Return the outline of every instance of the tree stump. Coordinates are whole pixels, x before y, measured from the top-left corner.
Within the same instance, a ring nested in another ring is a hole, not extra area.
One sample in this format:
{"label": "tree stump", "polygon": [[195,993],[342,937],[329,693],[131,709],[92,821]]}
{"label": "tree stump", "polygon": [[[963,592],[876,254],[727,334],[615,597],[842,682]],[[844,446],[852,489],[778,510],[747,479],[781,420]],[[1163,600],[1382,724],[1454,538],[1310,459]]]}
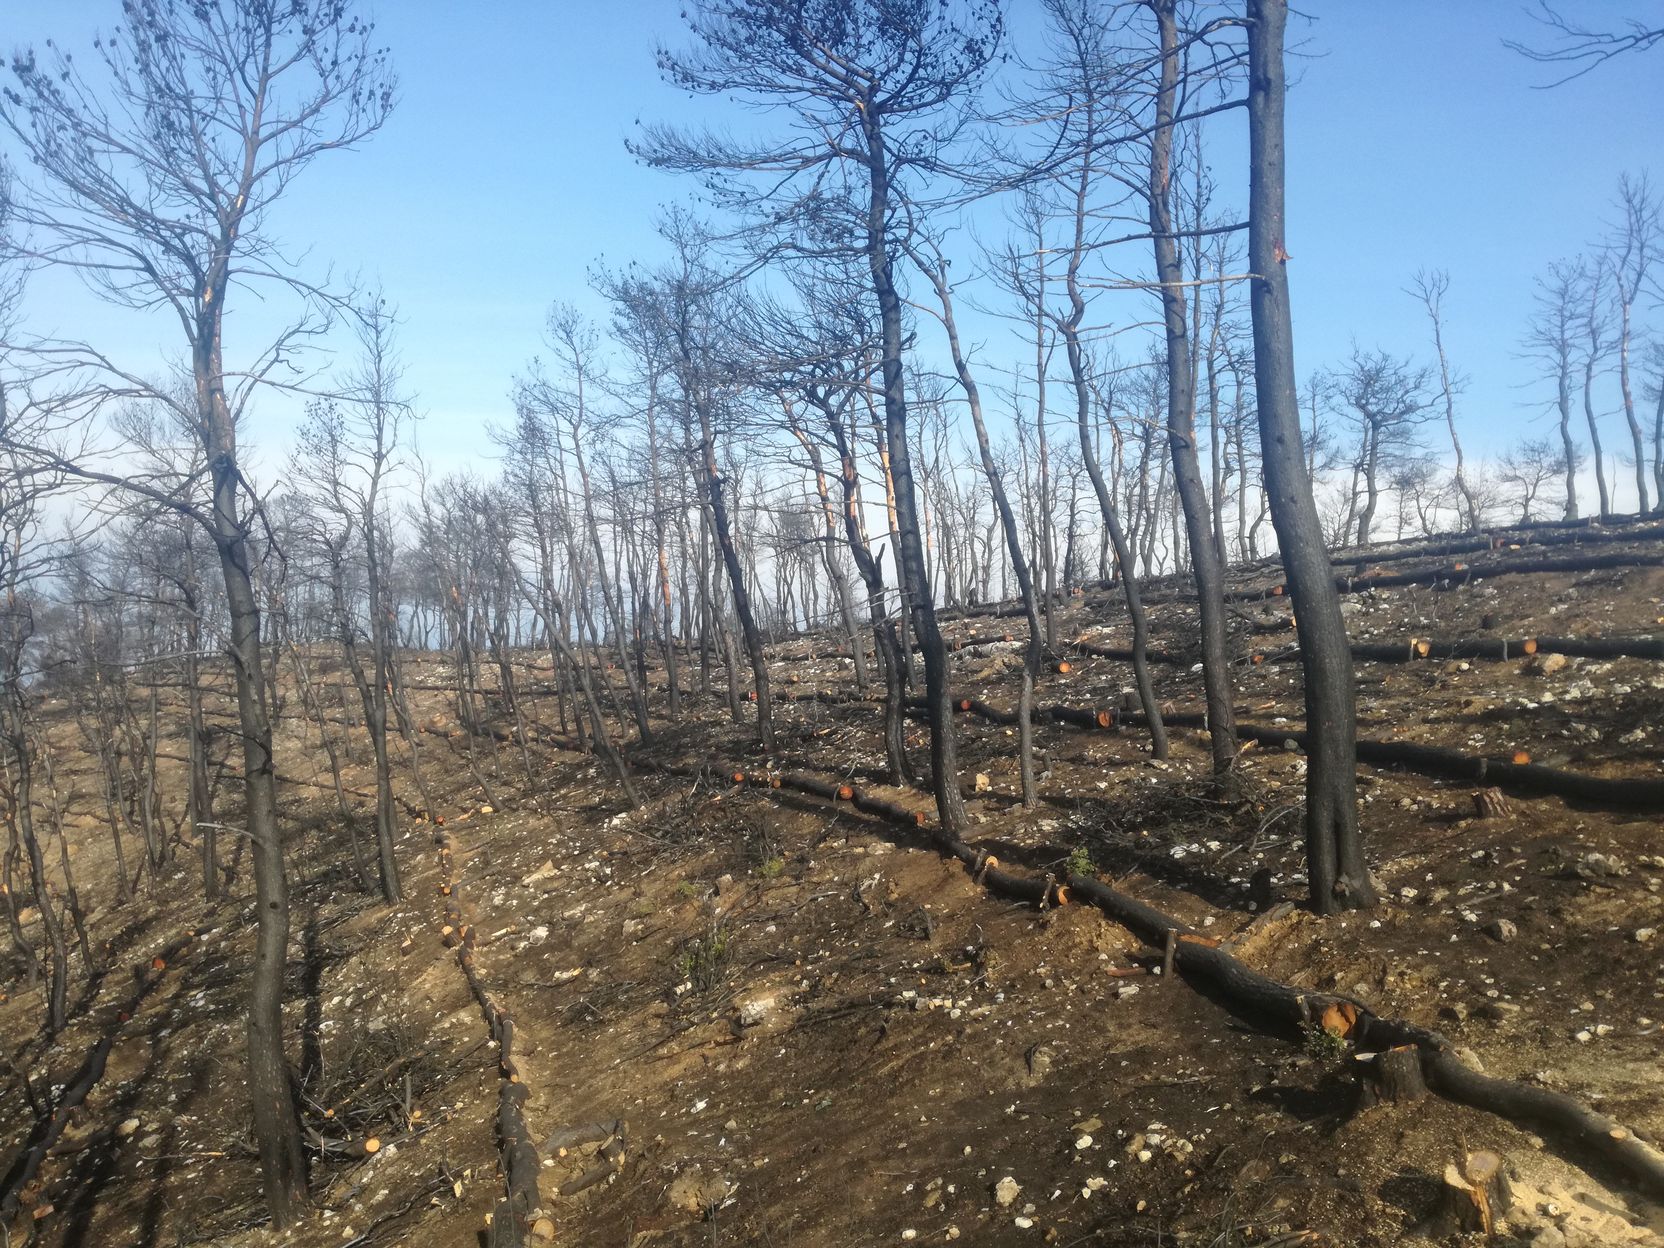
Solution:
{"label": "tree stump", "polygon": [[1359,1110],[1366,1109],[1382,1103],[1407,1103],[1425,1096],[1428,1090],[1424,1080],[1419,1049],[1413,1045],[1406,1045],[1358,1058],[1363,1078],[1359,1092]]}
{"label": "tree stump", "polygon": [[1510,818],[1514,813],[1514,806],[1499,788],[1491,787],[1476,792],[1471,796],[1477,818]]}
{"label": "tree stump", "polygon": [[1503,1158],[1495,1152],[1484,1150],[1467,1153],[1461,1162],[1448,1165],[1444,1173],[1444,1189],[1447,1211],[1459,1231],[1483,1233],[1488,1239],[1495,1235],[1512,1204],[1512,1195]]}

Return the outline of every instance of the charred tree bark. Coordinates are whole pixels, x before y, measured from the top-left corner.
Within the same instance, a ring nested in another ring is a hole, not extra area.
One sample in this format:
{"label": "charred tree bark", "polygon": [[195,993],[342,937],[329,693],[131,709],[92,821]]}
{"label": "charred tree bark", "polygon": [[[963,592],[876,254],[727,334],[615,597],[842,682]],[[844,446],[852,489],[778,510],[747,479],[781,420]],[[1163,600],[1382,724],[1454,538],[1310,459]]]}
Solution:
{"label": "charred tree bark", "polygon": [[[994,456],[980,401],[980,390],[963,351],[958,334],[951,289],[945,277],[945,263],[939,255],[932,261],[915,249],[910,249],[915,262],[935,288],[952,361],[972,418],[981,466],[1002,528],[1028,626],[1017,715],[1022,803],[1031,809],[1037,802],[1033,756],[1033,707],[1035,684],[1044,657],[1041,615],[1031,568],[1022,547],[1021,534]],[[1049,553],[1045,555],[1046,588],[1049,595],[1053,571]],[[1042,552],[1049,552],[1050,538],[1042,532]],[[1048,633],[1056,631],[1047,608]],[[1042,467],[1042,490],[1046,489]]]}
{"label": "charred tree bark", "polygon": [[959,785],[947,657],[926,572],[909,444],[908,407],[903,374],[902,305],[895,283],[888,219],[893,207],[890,181],[891,171],[881,111],[872,108],[875,83],[866,85],[860,111],[869,189],[865,226],[866,258],[880,315],[883,405],[896,512],[907,616],[912,619],[924,658],[931,737],[934,788],[943,832],[955,837],[969,825]]}
{"label": "charred tree bark", "polygon": [[764,749],[772,752],[776,746],[772,720],[772,704],[767,661],[733,534],[724,488],[724,479],[716,458],[713,422],[707,403],[695,396],[692,402],[699,420],[701,436],[701,478],[706,491],[708,511],[729,585],[731,597],[752,671],[756,696],[758,737]]}
{"label": "charred tree bark", "polygon": [[1308,474],[1298,410],[1284,238],[1284,40],[1287,0],[1249,0],[1250,269],[1256,391],[1266,490],[1294,604],[1303,659],[1308,758],[1306,786],[1306,851],[1311,904],[1319,913],[1374,904],[1375,893],[1364,859],[1357,814],[1355,693],[1350,648]]}
{"label": "charred tree bark", "polygon": [[882,571],[867,542],[861,516],[858,469],[852,436],[845,426],[841,415],[822,399],[818,402],[839,452],[844,527],[851,553],[867,590],[868,608],[875,641],[875,651],[885,688],[884,727],[887,760],[891,783],[898,785],[910,784],[915,777],[906,750],[904,717],[905,669],[901,644],[894,621],[889,618]]}

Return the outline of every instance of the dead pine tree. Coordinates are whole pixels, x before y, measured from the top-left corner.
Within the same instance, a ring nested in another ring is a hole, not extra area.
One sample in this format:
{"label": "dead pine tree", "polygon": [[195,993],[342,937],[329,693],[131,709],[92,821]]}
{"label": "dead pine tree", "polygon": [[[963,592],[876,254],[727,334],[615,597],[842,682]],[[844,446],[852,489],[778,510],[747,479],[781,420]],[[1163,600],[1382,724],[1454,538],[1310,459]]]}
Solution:
{"label": "dead pine tree", "polygon": [[[874,552],[866,524],[858,450],[858,413],[874,380],[872,365],[876,327],[859,300],[859,275],[849,266],[826,266],[811,274],[800,269],[794,276],[800,307],[780,310],[773,319],[778,339],[792,342],[779,351],[792,361],[787,370],[791,386],[804,401],[787,418],[817,477],[823,476],[821,446],[835,459],[839,491],[838,513],[845,541],[865,589],[875,654],[885,691],[883,723],[889,781],[898,787],[915,779],[904,736],[906,668],[897,621],[890,611],[881,550]],[[819,418],[812,426],[807,416],[810,410]]]}
{"label": "dead pine tree", "polygon": [[[288,883],[277,813],[271,716],[251,534],[253,507],[239,459],[238,425],[253,392],[319,326],[321,289],[303,281],[266,232],[284,188],[321,154],[355,146],[379,129],[391,110],[394,82],[371,26],[339,0],[246,0],[232,7],[133,0],[117,33],[98,44],[102,80],[90,83],[63,52],[16,56],[0,119],[46,192],[20,201],[18,218],[31,260],[78,272],[107,301],[133,310],[167,308],[189,360],[190,399],[159,393],[146,396],[174,405],[200,442],[212,492],[207,507],[183,500],[171,482],[133,479],[82,457],[69,424],[91,419],[111,395],[149,388],[87,343],[53,343],[50,348],[54,400],[35,421],[10,422],[3,436],[26,454],[86,480],[144,494],[194,520],[214,544],[224,585],[242,745],[245,813],[256,886],[256,955],[249,999],[247,1072],[266,1203],[275,1227],[289,1226],[307,1201],[306,1164],[280,1015],[289,929]],[[302,311],[266,345],[228,367],[225,310],[244,283],[293,297]]]}
{"label": "dead pine tree", "polygon": [[[1536,279],[1533,311],[1524,342],[1525,354],[1542,369],[1541,375],[1555,384],[1555,407],[1564,468],[1564,519],[1575,520],[1580,516],[1576,479],[1581,451],[1571,432],[1574,365],[1578,328],[1578,266],[1564,261],[1551,262],[1546,274]],[[1664,485],[1659,494],[1664,498]]]}
{"label": "dead pine tree", "polygon": [[[327,530],[319,542],[329,564],[327,572],[333,618],[349,674],[358,693],[374,761],[377,794],[375,818],[378,876],[383,899],[391,904],[403,895],[394,847],[396,818],[388,737],[392,635],[386,580],[390,541],[385,499],[390,472],[396,467],[400,427],[409,417],[409,402],[397,392],[399,369],[392,341],[393,314],[376,298],[359,313],[362,365],[348,381],[345,401],[313,402],[300,432],[301,463]],[[349,593],[349,565],[362,579],[363,607]],[[368,643],[369,663],[361,653],[361,640]]]}
{"label": "dead pine tree", "polygon": [[[1022,535],[994,454],[982,405],[980,388],[960,336],[955,312],[954,289],[948,278],[949,263],[938,242],[920,232],[905,244],[911,259],[933,288],[937,303],[928,310],[937,318],[945,333],[954,370],[972,419],[979,459],[998,517],[1018,587],[1028,629],[1017,712],[1020,780],[1024,807],[1033,807],[1037,801],[1033,741],[1033,708],[1035,685],[1042,665],[1046,643],[1033,571],[1023,548]],[[1049,547],[1049,538],[1041,536],[1042,547]]]}
{"label": "dead pine tree", "polygon": [[[766,655],[736,532],[736,501],[725,455],[740,415],[733,401],[739,363],[733,352],[729,326],[742,319],[728,279],[710,264],[709,243],[701,226],[683,213],[668,214],[659,229],[673,248],[673,260],[643,279],[637,288],[639,296],[648,296],[669,351],[670,369],[693,470],[701,494],[703,516],[713,543],[752,674],[758,739],[765,751],[774,751],[773,700]],[[717,644],[723,645],[724,626],[713,602],[709,609]],[[727,663],[733,700],[735,663]]]}
{"label": "dead pine tree", "polygon": [[1310,902],[1318,914],[1373,905],[1377,895],[1364,858],[1358,823],[1355,690],[1351,652],[1308,471],[1296,387],[1285,234],[1284,46],[1288,0],[1248,0],[1250,217],[1249,226],[1250,303],[1254,338],[1255,381],[1266,489],[1296,617],[1303,669],[1308,761],[1306,780],[1306,850]]}
{"label": "dead pine tree", "polygon": [[1449,275],[1443,270],[1417,272],[1408,292],[1422,303],[1430,323],[1438,369],[1438,394],[1444,413],[1454,456],[1453,483],[1462,501],[1462,525],[1468,531],[1477,533],[1481,522],[1479,502],[1467,477],[1463,450],[1458,431],[1455,408],[1456,395],[1465,387],[1465,378],[1452,372],[1445,344],[1444,300],[1449,291]]}
{"label": "dead pine tree", "polygon": [[1618,202],[1621,218],[1605,248],[1603,260],[1612,277],[1611,302],[1617,325],[1615,346],[1618,362],[1618,377],[1622,407],[1631,438],[1639,514],[1651,511],[1653,502],[1664,508],[1664,496],[1649,501],[1649,477],[1644,432],[1638,417],[1631,365],[1637,338],[1635,323],[1637,304],[1651,288],[1651,275],[1664,239],[1664,209],[1645,175],[1633,178],[1625,174],[1620,180]]}
{"label": "dead pine tree", "polygon": [[[1053,61],[1041,67],[1046,94],[1025,110],[1028,114],[1051,119],[1056,127],[1055,151],[1061,154],[1039,174],[1051,182],[1067,231],[1062,251],[1065,306],[1051,313],[1053,325],[1064,344],[1082,464],[1088,476],[1128,611],[1134,680],[1155,759],[1168,756],[1168,740],[1148,663],[1148,623],[1139,587],[1135,553],[1121,520],[1122,506],[1104,472],[1095,442],[1094,411],[1099,388],[1094,384],[1090,352],[1082,332],[1088,308],[1082,269],[1103,241],[1095,236],[1097,215],[1093,198],[1097,183],[1118,149],[1114,121],[1122,102],[1116,79],[1117,59],[1107,18],[1090,0],[1045,0],[1046,13],[1056,37]],[[1109,401],[1101,403],[1104,418],[1114,420]]]}
{"label": "dead pine tree", "polygon": [[930,0],[873,0],[795,5],[757,5],[738,0],[709,0],[689,7],[689,26],[698,45],[682,54],[659,50],[660,69],[673,84],[698,93],[729,96],[766,110],[788,109],[800,125],[753,146],[655,125],[633,149],[652,165],[702,174],[720,198],[767,221],[797,223],[808,204],[836,218],[846,253],[863,261],[879,327],[883,432],[894,494],[901,579],[925,666],[935,792],[943,833],[960,836],[968,825],[959,781],[947,658],[928,576],[914,463],[895,234],[902,213],[927,214],[923,171],[941,176],[965,122],[965,107],[1000,45],[1004,24],[998,5],[981,2],[956,10]]}
{"label": "dead pine tree", "polygon": [[[35,637],[35,599],[39,581],[51,574],[56,559],[52,548],[39,540],[43,484],[25,472],[18,472],[14,456],[10,464],[0,465],[0,742],[4,747],[5,816],[14,852],[21,849],[47,952],[47,980],[43,1024],[46,1035],[53,1038],[66,1025],[68,1013],[68,946],[58,903],[48,882],[36,807],[37,763],[32,718],[30,655]],[[11,911],[15,941],[20,936],[15,909]]]}

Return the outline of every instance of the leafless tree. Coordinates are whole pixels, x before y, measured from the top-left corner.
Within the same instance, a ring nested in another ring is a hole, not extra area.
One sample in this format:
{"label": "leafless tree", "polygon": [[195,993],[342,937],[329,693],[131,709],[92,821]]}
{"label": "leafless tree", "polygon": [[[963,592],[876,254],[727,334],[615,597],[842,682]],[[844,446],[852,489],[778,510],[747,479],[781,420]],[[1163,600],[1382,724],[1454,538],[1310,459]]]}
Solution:
{"label": "leafless tree", "polygon": [[[1177,495],[1182,509],[1193,577],[1197,587],[1210,744],[1215,774],[1225,775],[1236,765],[1237,737],[1226,656],[1222,560],[1214,542],[1209,500],[1201,474],[1195,419],[1196,391],[1196,336],[1187,316],[1187,305],[1199,298],[1198,281],[1186,278],[1180,255],[1180,235],[1173,210],[1177,180],[1173,160],[1176,132],[1184,113],[1179,80],[1185,76],[1184,100],[1200,87],[1186,75],[1188,49],[1205,46],[1214,24],[1180,32],[1177,0],[1145,0],[1156,24],[1152,113],[1149,122],[1147,201],[1149,237],[1152,245],[1167,348],[1167,432]],[[1235,49],[1229,54],[1215,52],[1214,74],[1223,74],[1242,54]],[[1203,228],[1197,222],[1193,245]]]}
{"label": "leafless tree", "polygon": [[1465,387],[1465,378],[1452,372],[1444,339],[1444,301],[1449,289],[1449,275],[1441,270],[1423,270],[1414,277],[1409,292],[1425,307],[1431,326],[1438,370],[1437,388],[1454,454],[1453,484],[1461,500],[1461,523],[1468,531],[1476,531],[1479,523],[1475,498],[1466,477],[1464,457],[1456,421],[1455,398]]}
{"label": "leafless tree", "polygon": [[909,606],[925,661],[935,789],[943,833],[961,836],[968,826],[959,785],[946,655],[926,568],[903,357],[903,307],[896,262],[898,231],[905,232],[903,213],[925,211],[919,178],[944,168],[963,125],[963,104],[996,54],[1004,29],[998,5],[979,2],[962,11],[932,0],[813,0],[781,6],[745,0],[708,0],[690,8],[689,24],[699,46],[685,53],[659,52],[660,67],[672,82],[695,92],[728,95],[758,108],[784,110],[798,123],[776,140],[746,147],[725,137],[653,127],[637,151],[657,166],[704,174],[716,192],[774,222],[793,220],[809,204],[834,214],[846,250],[865,259],[880,323],[884,427],[897,516],[897,534]]}
{"label": "leafless tree", "polygon": [[[1500,481],[1518,489],[1521,524],[1529,524],[1533,519],[1533,510],[1537,497],[1545,483],[1568,472],[1568,468],[1563,458],[1563,451],[1545,439],[1531,438],[1521,442],[1506,452],[1501,461]],[[1575,463],[1569,470],[1575,472]]]}
{"label": "leafless tree", "polygon": [[[1624,414],[1631,435],[1639,513],[1650,511],[1645,435],[1638,417],[1631,375],[1631,357],[1635,346],[1637,305],[1650,280],[1664,233],[1664,209],[1645,175],[1635,178],[1625,175],[1620,179],[1618,204],[1622,217],[1602,256],[1612,276],[1611,297],[1616,320],[1616,347],[1619,382]],[[1664,508],[1664,497],[1656,500]]]}
{"label": "leafless tree", "polygon": [[1612,500],[1606,477],[1605,464],[1594,397],[1596,377],[1608,366],[1614,343],[1608,296],[1607,269],[1597,261],[1580,266],[1578,291],[1582,305],[1580,362],[1582,377],[1582,397],[1586,426],[1589,432],[1592,458],[1598,493],[1600,519],[1605,520],[1613,514]]}
{"label": "leafless tree", "polygon": [[[120,31],[97,45],[108,81],[95,85],[60,51],[43,62],[32,51],[15,57],[0,117],[39,179],[17,208],[29,260],[72,269],[106,300],[133,310],[164,309],[176,319],[191,362],[192,394],[180,413],[202,445],[213,497],[207,509],[181,498],[178,482],[140,479],[98,466],[83,421],[125,395],[178,401],[86,342],[26,342],[43,397],[34,428],[13,422],[4,435],[39,460],[92,482],[133,491],[192,517],[213,540],[225,585],[243,743],[246,811],[258,895],[256,957],[248,1019],[248,1074],[266,1201],[275,1226],[287,1226],[308,1198],[300,1124],[283,1043],[281,1008],[289,922],[287,884],[276,804],[271,728],[250,535],[255,516],[239,460],[239,424],[258,385],[292,371],[294,354],[320,327],[319,290],[301,281],[267,232],[274,206],[290,182],[321,154],[355,146],[379,128],[392,108],[393,82],[370,25],[337,0],[244,0],[236,6],[133,0]],[[239,369],[226,365],[224,310],[236,292],[265,284],[299,296],[309,309]]]}
{"label": "leafless tree", "polygon": [[1355,691],[1350,648],[1312,490],[1300,430],[1288,281],[1285,208],[1284,47],[1288,8],[1286,0],[1248,0],[1250,218],[1249,253],[1257,399],[1267,494],[1296,613],[1303,665],[1308,764],[1306,782],[1306,851],[1310,901],[1317,912],[1372,906],[1376,898],[1358,826]]}
{"label": "leafless tree", "polygon": [[1578,288],[1582,278],[1579,264],[1556,260],[1535,283],[1534,309],[1524,344],[1526,355],[1543,369],[1543,375],[1554,382],[1562,462],[1566,470],[1564,519],[1578,519],[1579,513],[1575,469],[1582,455],[1571,431],[1573,385],[1580,319]]}
{"label": "leafless tree", "polygon": [[1350,506],[1356,507],[1360,480],[1365,504],[1356,514],[1356,540],[1360,545],[1369,543],[1385,477],[1398,461],[1415,450],[1419,443],[1419,428],[1431,418],[1428,393],[1430,370],[1382,351],[1367,351],[1354,347],[1347,364],[1333,373],[1331,383],[1357,429],[1358,440],[1354,460],[1354,484]]}
{"label": "leafless tree", "polygon": [[[359,694],[374,759],[377,789],[375,824],[379,880],[384,900],[392,903],[403,895],[395,852],[395,814],[388,726],[394,624],[386,571],[393,556],[387,499],[391,476],[399,466],[401,432],[411,419],[410,401],[400,390],[402,368],[393,340],[396,316],[378,295],[367,301],[356,317],[361,353],[359,368],[345,383],[343,399],[314,402],[300,438],[313,491],[331,526],[323,541],[331,562],[330,582],[336,622],[348,667]],[[349,559],[362,564],[365,598],[362,616],[348,599],[346,568]],[[370,644],[370,663],[366,669],[357,645],[361,634]]]}

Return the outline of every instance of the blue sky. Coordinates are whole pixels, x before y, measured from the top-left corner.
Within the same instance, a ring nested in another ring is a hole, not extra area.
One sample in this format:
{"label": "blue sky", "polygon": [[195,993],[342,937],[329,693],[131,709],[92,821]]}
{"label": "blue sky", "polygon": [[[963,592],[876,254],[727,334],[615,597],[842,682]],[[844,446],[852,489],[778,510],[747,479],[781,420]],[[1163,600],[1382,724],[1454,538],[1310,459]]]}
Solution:
{"label": "blue sky", "polygon": [[[743,117],[713,101],[692,101],[660,83],[652,60],[655,41],[683,42],[677,1],[503,0],[476,6],[386,0],[373,10],[401,77],[399,105],[389,125],[361,151],[322,160],[294,187],[277,231],[293,245],[309,247],[313,272],[327,263],[377,279],[404,314],[409,383],[425,413],[421,444],[439,465],[455,466],[490,453],[481,431],[506,416],[510,379],[538,349],[544,311],[556,297],[585,303],[588,268],[658,253],[651,220],[662,205],[690,197],[689,184],[638,166],[623,148],[636,120]],[[1308,0],[1290,35],[1302,43],[1290,105],[1290,230],[1298,364],[1302,375],[1342,358],[1351,343],[1425,356],[1426,318],[1402,289],[1420,266],[1449,270],[1448,345],[1454,362],[1473,379],[1462,408],[1470,438],[1482,452],[1498,452],[1539,415],[1543,389],[1521,389],[1526,369],[1515,357],[1536,273],[1589,244],[1607,218],[1619,174],[1657,164],[1664,109],[1664,54],[1628,58],[1551,92],[1531,89],[1550,75],[1502,47],[1501,38],[1537,33],[1520,4],[1507,2]],[[7,48],[51,36],[73,50],[120,14],[115,0],[60,0],[49,6],[6,0],[0,42]],[[163,333],[84,306],[71,292],[46,284],[30,313],[39,327],[69,323],[121,339],[136,359],[155,358]],[[1217,150],[1214,170],[1227,195],[1240,198],[1246,153]],[[1591,22],[1617,19],[1646,5],[1580,0],[1570,7]],[[254,438],[280,444],[288,421],[277,414]],[[1011,14],[1020,39],[1033,24],[1033,8],[1021,0]]]}

